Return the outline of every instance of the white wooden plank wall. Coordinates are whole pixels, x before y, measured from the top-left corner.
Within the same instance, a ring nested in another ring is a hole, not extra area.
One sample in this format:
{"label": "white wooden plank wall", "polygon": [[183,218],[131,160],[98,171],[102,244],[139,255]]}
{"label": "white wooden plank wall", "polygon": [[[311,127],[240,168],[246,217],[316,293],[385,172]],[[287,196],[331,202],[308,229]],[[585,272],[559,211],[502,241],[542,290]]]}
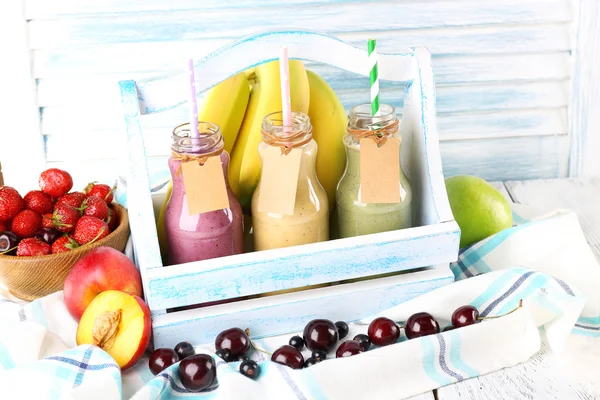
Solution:
{"label": "white wooden plank wall", "polygon": [[[139,78],[180,70],[191,53],[198,58],[233,40],[261,29],[294,27],[331,33],[364,48],[369,37],[377,37],[379,52],[399,52],[416,45],[426,45],[432,53],[437,86],[438,118],[445,174],[469,173],[496,180],[561,177],[566,175],[569,160],[568,111],[570,97],[573,6],[570,0],[426,0],[415,0],[363,2],[351,0],[207,0],[202,2],[193,0],[136,0],[124,2],[117,0],[24,0],[34,76],[37,80],[38,100],[42,115],[41,130],[45,138],[48,164],[67,167],[83,182],[90,178],[107,179],[123,171],[116,159],[123,153],[120,104],[115,81],[120,78]],[[170,128],[187,118],[186,107],[143,118],[149,156],[165,156],[168,152]],[[339,94],[346,108],[369,99],[368,79],[355,77],[327,66],[310,64],[311,68],[322,74]],[[382,101],[401,107],[403,93],[402,86],[382,82]],[[87,153],[79,154],[72,150],[75,141],[87,145]],[[159,166],[164,161],[159,157],[153,160]]]}

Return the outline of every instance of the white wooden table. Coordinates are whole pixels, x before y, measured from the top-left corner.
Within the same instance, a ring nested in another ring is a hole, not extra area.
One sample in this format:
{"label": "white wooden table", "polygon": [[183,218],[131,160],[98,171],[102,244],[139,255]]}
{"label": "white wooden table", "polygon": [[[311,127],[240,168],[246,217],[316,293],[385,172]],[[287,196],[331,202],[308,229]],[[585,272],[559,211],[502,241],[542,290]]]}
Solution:
{"label": "white wooden table", "polygon": [[[600,387],[596,391],[573,382],[559,372],[557,359],[543,348],[539,353],[526,363],[438,389],[433,392],[414,397],[412,400],[538,400],[557,400],[600,399]],[[547,208],[566,208],[576,212],[586,237],[600,262],[600,177],[588,179],[563,179],[499,182],[494,184],[512,202]]]}

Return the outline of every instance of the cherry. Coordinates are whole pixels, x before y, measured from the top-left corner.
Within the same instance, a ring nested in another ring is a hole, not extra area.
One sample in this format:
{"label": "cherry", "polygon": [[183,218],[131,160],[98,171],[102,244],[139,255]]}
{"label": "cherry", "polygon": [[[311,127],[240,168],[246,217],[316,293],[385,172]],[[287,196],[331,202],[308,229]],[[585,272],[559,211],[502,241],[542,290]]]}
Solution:
{"label": "cherry", "polygon": [[211,386],[215,380],[216,374],[216,366],[211,356],[204,354],[196,354],[186,358],[179,363],[179,376],[184,387],[191,391],[201,391]]}
{"label": "cherry", "polygon": [[304,340],[299,336],[293,336],[289,341],[289,345],[290,345],[298,349],[298,350],[302,350],[304,347]]}
{"label": "cherry", "polygon": [[304,364],[304,368],[307,368],[314,365],[318,363],[319,362],[312,357],[311,357],[307,359]]}
{"label": "cherry", "polygon": [[188,342],[183,341],[177,344],[174,348],[174,350],[177,354],[179,358],[179,360],[181,360],[185,359],[185,358],[195,354],[195,350],[193,346]]}
{"label": "cherry", "polygon": [[217,350],[226,349],[230,351],[230,356],[232,359],[236,359],[247,353],[250,347],[250,341],[248,336],[242,329],[236,328],[231,328],[222,332],[216,337],[215,346]]}
{"label": "cherry", "polygon": [[57,231],[56,229],[47,228],[43,228],[41,229],[35,233],[34,237],[35,237],[51,245],[60,237],[63,235],[62,233]]}
{"label": "cherry", "polygon": [[271,357],[271,361],[287,366],[293,369],[302,369],[304,365],[304,359],[302,355],[299,350],[294,347],[290,345],[285,345],[275,350]]}
{"label": "cherry", "polygon": [[338,348],[336,352],[336,358],[349,357],[361,353],[362,351],[361,345],[357,341],[349,340],[342,343]]}
{"label": "cherry", "polygon": [[474,306],[470,305],[466,305],[460,307],[456,309],[452,315],[451,320],[453,326],[458,328],[474,324],[479,322],[479,312]]}
{"label": "cherry", "polygon": [[349,332],[349,328],[346,322],[342,321],[341,321],[334,322],[338,332],[339,340],[341,340],[347,336]]}
{"label": "cherry", "polygon": [[406,336],[410,339],[426,336],[439,333],[440,331],[439,325],[435,318],[429,314],[425,312],[422,312],[411,315],[406,322],[405,330]]}
{"label": "cherry", "polygon": [[20,241],[16,234],[10,231],[0,232],[0,254],[4,253],[7,254],[9,253],[9,250],[16,249]]}
{"label": "cherry", "polygon": [[241,374],[249,378],[253,379],[257,379],[260,373],[260,368],[258,364],[254,361],[252,360],[245,360],[240,364],[240,368],[239,370]]}
{"label": "cherry", "polygon": [[316,350],[312,352],[312,358],[313,358],[318,362],[324,361],[327,357],[327,353],[323,352],[325,351]]}
{"label": "cherry", "polygon": [[353,339],[353,340],[358,342],[360,345],[363,352],[368,351],[371,345],[371,340],[370,340],[368,335],[362,334],[357,334]]}
{"label": "cherry", "polygon": [[456,329],[456,327],[452,325],[448,325],[450,326],[446,326],[443,330],[443,332],[450,331]]}
{"label": "cherry", "polygon": [[228,362],[232,361],[231,352],[227,349],[220,349],[215,352],[215,354],[223,360],[223,361]]}
{"label": "cherry", "polygon": [[170,366],[178,362],[179,360],[177,353],[173,349],[167,348],[160,348],[153,351],[149,359],[149,368],[154,375],[158,374]]}
{"label": "cherry", "polygon": [[395,343],[398,339],[400,335],[400,330],[396,323],[390,319],[383,317],[379,317],[371,322],[368,328],[368,337],[372,343],[378,346],[384,346]]}
{"label": "cherry", "polygon": [[338,332],[336,327],[332,321],[323,319],[316,319],[309,322],[305,327],[303,333],[305,345],[310,350],[321,350],[329,353],[335,346],[338,340]]}

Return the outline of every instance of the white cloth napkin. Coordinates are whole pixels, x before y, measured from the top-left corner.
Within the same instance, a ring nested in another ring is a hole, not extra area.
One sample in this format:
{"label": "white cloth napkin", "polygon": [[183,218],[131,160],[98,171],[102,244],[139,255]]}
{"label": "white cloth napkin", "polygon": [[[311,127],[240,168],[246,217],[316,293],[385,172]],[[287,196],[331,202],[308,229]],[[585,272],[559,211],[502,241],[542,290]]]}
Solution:
{"label": "white cloth napkin", "polygon": [[[522,224],[502,232],[461,252],[459,262],[451,266],[459,281],[379,313],[401,322],[415,312],[428,311],[445,327],[454,309],[463,304],[474,304],[483,315],[491,316],[503,314],[515,308],[522,298],[524,306],[511,314],[470,326],[419,339],[408,340],[402,335],[401,342],[345,359],[332,359],[303,370],[293,370],[268,361],[268,356],[258,352],[251,354],[261,365],[261,377],[255,382],[237,372],[238,363],[217,362],[218,383],[197,397],[220,399],[402,399],[465,379],[524,362],[539,350],[541,341],[547,341],[551,349],[562,354],[588,378],[600,377],[597,358],[600,330],[599,296],[596,289],[600,283],[598,264],[584,238],[576,216],[572,213],[559,211],[537,220],[519,207],[516,217]],[[107,354],[98,348],[87,346],[73,347],[76,325],[65,309],[61,293],[57,293],[24,306],[0,299],[0,398],[105,399],[132,398],[138,400],[189,397],[177,376],[176,364],[155,377],[148,371],[146,357],[130,370],[121,373]],[[289,340],[291,334],[255,341],[258,347],[272,351]],[[373,315],[351,326],[350,339],[357,333],[364,333]],[[208,346],[196,350],[211,353],[214,349]],[[35,385],[31,384],[32,373],[36,375]]]}

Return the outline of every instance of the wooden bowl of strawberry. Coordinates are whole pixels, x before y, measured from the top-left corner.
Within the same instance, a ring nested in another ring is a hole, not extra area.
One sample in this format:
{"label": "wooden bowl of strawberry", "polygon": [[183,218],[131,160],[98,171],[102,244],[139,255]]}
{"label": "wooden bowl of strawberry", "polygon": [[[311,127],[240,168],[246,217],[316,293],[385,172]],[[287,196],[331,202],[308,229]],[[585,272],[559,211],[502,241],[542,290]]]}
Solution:
{"label": "wooden bowl of strawberry", "polygon": [[15,297],[30,301],[63,289],[65,279],[74,263],[95,248],[102,246],[112,247],[119,251],[124,251],[129,235],[128,215],[125,208],[113,202],[113,188],[105,184],[91,183],[81,191],[72,191],[73,181],[69,173],[59,169],[49,169],[41,173],[39,180],[40,190],[32,190],[23,197],[14,189],[8,186],[0,186],[0,281]]}

